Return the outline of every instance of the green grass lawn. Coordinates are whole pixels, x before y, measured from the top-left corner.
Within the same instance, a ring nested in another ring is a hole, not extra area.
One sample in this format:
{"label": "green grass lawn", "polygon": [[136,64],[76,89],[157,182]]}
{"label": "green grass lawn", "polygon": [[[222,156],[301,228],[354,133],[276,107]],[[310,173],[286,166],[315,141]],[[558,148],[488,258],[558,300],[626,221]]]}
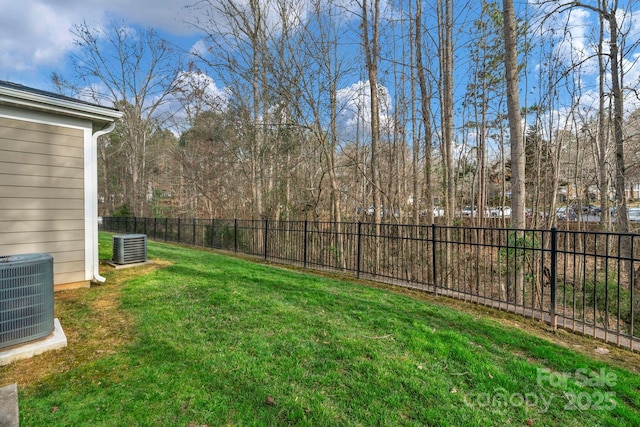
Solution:
{"label": "green grass lawn", "polygon": [[[613,364],[569,349],[480,315],[465,313],[400,292],[258,264],[220,254],[164,244],[149,242],[149,256],[161,265],[114,271],[105,267],[106,285],[56,294],[56,313],[69,337],[69,348],[0,368],[0,380],[18,380],[21,426],[88,426],[347,425],[454,425],[458,426],[553,425],[563,426],[606,425],[632,426],[640,423],[640,375]],[[111,235],[101,233],[101,258],[111,257]]]}

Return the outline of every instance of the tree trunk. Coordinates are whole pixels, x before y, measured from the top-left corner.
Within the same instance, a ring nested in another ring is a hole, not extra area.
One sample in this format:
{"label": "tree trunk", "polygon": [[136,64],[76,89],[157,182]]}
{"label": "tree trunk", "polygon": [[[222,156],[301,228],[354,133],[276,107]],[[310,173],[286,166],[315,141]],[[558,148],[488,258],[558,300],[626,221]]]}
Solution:
{"label": "tree trunk", "polygon": [[517,229],[525,229],[525,205],[526,201],[525,194],[525,154],[522,127],[522,119],[519,100],[517,51],[516,26],[513,0],[503,0],[504,24],[503,28],[505,45],[505,68],[507,88],[507,103],[510,134],[511,158],[511,174],[512,226]]}
{"label": "tree trunk", "polygon": [[599,73],[600,77],[599,82],[599,104],[597,137],[598,157],[598,186],[600,194],[601,213],[600,214],[600,224],[601,230],[605,231],[609,229],[610,212],[609,211],[609,189],[607,157],[607,136],[608,132],[605,131],[606,122],[605,99],[605,77],[606,71],[603,54],[604,34],[604,18],[599,14],[599,31],[598,54]]}
{"label": "tree trunk", "polygon": [[[505,68],[507,87],[507,102],[510,133],[511,157],[511,190],[512,212],[512,226],[515,230],[515,242],[519,242],[524,238],[524,234],[521,230],[526,227],[525,199],[525,162],[526,162],[522,129],[522,119],[519,101],[516,26],[513,0],[503,0],[504,25],[503,29],[505,45]],[[515,299],[516,303],[522,304],[524,300],[524,266],[514,265],[514,283],[516,292]]]}
{"label": "tree trunk", "polygon": [[618,209],[616,219],[619,232],[625,233],[629,232],[627,206],[625,192],[626,187],[625,178],[624,142],[623,127],[623,98],[621,76],[621,71],[619,65],[618,27],[615,12],[617,9],[617,1],[615,1],[615,5],[607,17],[610,29],[610,55],[611,69],[612,89],[614,101],[614,132],[616,167],[615,175],[616,179],[615,190]]}
{"label": "tree trunk", "polygon": [[453,124],[453,37],[452,33],[453,19],[451,0],[441,0],[438,2],[439,56],[441,75],[441,95],[442,150],[444,161],[444,176],[446,196],[445,215],[447,225],[453,225],[456,207],[455,198],[455,177]]}
{"label": "tree trunk", "polygon": [[[371,131],[371,156],[370,160],[371,182],[373,197],[373,210],[374,222],[376,230],[376,236],[380,236],[380,225],[382,209],[381,202],[381,191],[379,175],[379,162],[378,158],[379,154],[380,136],[378,82],[378,70],[379,48],[378,38],[379,32],[379,0],[373,0],[373,11],[369,11],[367,7],[367,0],[362,0],[362,15],[363,41],[365,53],[365,63],[368,70],[369,83],[370,87]],[[374,271],[378,272],[379,256],[379,245],[375,243]],[[369,14],[371,14],[372,21],[371,26],[372,34],[369,40]]]}
{"label": "tree trunk", "polygon": [[[433,223],[434,219],[433,211],[432,174],[432,157],[431,134],[431,110],[430,106],[431,98],[430,88],[427,81],[423,60],[422,35],[422,2],[418,0],[416,4],[415,28],[416,38],[416,43],[415,41],[417,73],[420,88],[421,110],[422,121],[424,132],[424,188],[424,200],[426,212],[426,220],[427,224]],[[418,197],[417,193],[414,197]]]}

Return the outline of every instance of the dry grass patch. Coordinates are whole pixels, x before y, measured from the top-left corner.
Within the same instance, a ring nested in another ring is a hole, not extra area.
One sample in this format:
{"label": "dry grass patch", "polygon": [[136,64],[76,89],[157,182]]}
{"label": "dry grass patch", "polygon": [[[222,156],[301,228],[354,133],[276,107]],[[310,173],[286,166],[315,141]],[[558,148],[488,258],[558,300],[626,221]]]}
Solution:
{"label": "dry grass patch", "polygon": [[0,368],[0,386],[15,383],[22,387],[36,383],[42,378],[66,371],[107,354],[112,354],[125,344],[131,341],[133,326],[129,312],[120,309],[120,300],[123,284],[134,277],[147,274],[172,264],[163,260],[154,260],[153,264],[121,270],[116,275],[111,267],[104,265],[103,273],[108,280],[103,284],[92,285],[90,289],[84,288],[57,292],[54,296],[55,305],[54,310],[55,315],[59,320],[67,338],[68,346],[62,349],[48,352],[33,358],[21,360]]}

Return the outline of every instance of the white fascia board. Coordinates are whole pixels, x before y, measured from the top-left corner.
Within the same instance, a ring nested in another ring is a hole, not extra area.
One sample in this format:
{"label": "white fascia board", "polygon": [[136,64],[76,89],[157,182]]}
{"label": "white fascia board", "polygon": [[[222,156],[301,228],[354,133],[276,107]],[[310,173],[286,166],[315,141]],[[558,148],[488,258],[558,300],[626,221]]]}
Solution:
{"label": "white fascia board", "polygon": [[23,108],[29,108],[41,110],[56,114],[71,115],[80,118],[87,119],[92,121],[109,122],[113,121],[122,117],[123,113],[117,110],[105,107],[97,106],[60,98],[51,97],[34,93],[4,87],[0,87],[0,102],[10,103]]}

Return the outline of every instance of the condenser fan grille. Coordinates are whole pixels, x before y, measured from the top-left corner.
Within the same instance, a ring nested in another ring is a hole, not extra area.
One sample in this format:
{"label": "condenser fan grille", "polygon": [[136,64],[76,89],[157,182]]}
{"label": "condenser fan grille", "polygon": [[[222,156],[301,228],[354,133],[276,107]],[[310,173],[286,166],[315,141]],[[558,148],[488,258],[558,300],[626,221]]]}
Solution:
{"label": "condenser fan grille", "polygon": [[7,347],[45,337],[52,333],[54,329],[53,265],[53,257],[48,254],[26,254],[0,257],[0,348]]}
{"label": "condenser fan grille", "polygon": [[116,264],[126,264],[147,262],[147,253],[146,234],[127,234],[113,236],[113,257],[112,261]]}

